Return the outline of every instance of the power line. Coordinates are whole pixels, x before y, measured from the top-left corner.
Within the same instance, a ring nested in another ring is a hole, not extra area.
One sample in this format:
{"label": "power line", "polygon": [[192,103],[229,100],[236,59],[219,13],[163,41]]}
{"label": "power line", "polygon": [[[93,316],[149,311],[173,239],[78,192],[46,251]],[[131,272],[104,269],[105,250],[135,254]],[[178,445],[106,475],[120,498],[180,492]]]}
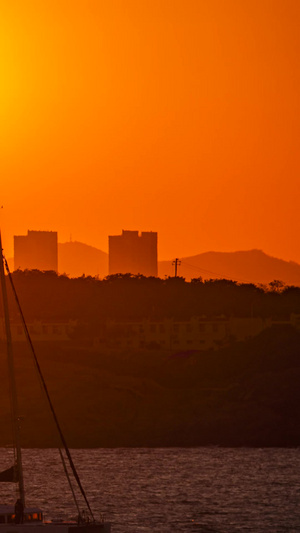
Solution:
{"label": "power line", "polygon": [[[181,261],[182,264],[188,266],[193,269],[202,272],[206,272],[214,275],[224,279],[232,280],[233,279],[229,277],[222,274],[218,273],[199,267],[195,266],[196,265],[191,265],[185,262],[186,261]],[[254,283],[253,281],[242,279],[236,278],[235,277],[236,281],[247,283]],[[171,263],[174,264],[174,263],[175,262]]]}

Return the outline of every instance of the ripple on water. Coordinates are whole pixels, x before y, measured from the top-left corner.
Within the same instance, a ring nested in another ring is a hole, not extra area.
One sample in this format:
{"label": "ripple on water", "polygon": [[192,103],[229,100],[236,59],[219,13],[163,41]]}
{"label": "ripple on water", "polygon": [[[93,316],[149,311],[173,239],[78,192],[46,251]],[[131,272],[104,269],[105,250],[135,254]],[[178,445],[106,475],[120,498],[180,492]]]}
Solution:
{"label": "ripple on water", "polygon": [[[160,533],[211,532],[225,533],[242,532],[287,532],[300,531],[300,451],[296,449],[233,449],[211,448],[177,449],[109,449],[75,450],[71,453],[96,516],[102,513],[113,523],[113,533],[129,533],[156,532]],[[76,512],[56,449],[41,450],[23,450],[27,505],[37,505],[43,508],[48,518],[75,517]],[[17,495],[11,492],[12,485],[2,483],[0,487],[1,503],[13,502]],[[0,467],[9,466],[12,451],[3,448],[0,455]]]}

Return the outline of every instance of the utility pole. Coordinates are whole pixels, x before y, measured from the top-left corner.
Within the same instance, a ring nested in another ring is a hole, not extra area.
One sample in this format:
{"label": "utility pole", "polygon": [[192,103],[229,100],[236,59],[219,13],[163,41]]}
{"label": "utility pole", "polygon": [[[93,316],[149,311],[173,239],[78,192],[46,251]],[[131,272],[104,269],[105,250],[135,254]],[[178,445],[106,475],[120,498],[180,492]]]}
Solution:
{"label": "utility pole", "polygon": [[174,258],[176,259],[172,262],[172,265],[176,266],[175,267],[175,279],[177,276],[177,268],[181,263],[181,262],[178,258]]}

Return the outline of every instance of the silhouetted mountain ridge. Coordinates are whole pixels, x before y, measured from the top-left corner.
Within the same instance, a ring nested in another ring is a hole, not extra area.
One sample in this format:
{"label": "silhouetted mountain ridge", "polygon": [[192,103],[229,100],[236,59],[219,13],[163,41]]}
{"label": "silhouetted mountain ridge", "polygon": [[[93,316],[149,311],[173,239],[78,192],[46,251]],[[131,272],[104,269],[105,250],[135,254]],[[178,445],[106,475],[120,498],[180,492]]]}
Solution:
{"label": "silhouetted mountain ridge", "polygon": [[[279,259],[266,254],[262,250],[255,249],[247,251],[225,252],[216,252],[212,251],[192,256],[180,258],[181,262],[178,273],[188,280],[192,278],[203,277],[204,279],[213,278],[227,278],[238,281],[243,282],[261,283],[266,284],[276,279],[292,285],[300,285],[300,265],[296,262]],[[174,269],[169,261],[160,261],[158,270],[160,278],[166,275],[173,275]]]}
{"label": "silhouetted mountain ridge", "polygon": [[[221,252],[210,251],[192,256],[180,257],[181,263],[178,269],[178,274],[189,280],[200,276],[205,279],[214,278],[227,278],[243,282],[261,283],[266,284],[276,279],[291,285],[300,285],[300,265],[293,261],[287,261],[268,255],[261,250],[255,249],[247,251]],[[108,254],[95,247],[79,242],[74,242],[59,243],[59,272],[74,277],[84,275],[98,276],[102,278],[108,275]],[[158,274],[161,278],[174,275],[174,269],[171,258],[169,261],[158,261]]]}
{"label": "silhouetted mountain ridge", "polygon": [[78,277],[84,274],[85,275],[98,276],[101,278],[105,277],[108,273],[108,254],[95,247],[76,241],[72,241],[64,243],[58,243],[58,269],[60,273],[65,273],[72,277]]}

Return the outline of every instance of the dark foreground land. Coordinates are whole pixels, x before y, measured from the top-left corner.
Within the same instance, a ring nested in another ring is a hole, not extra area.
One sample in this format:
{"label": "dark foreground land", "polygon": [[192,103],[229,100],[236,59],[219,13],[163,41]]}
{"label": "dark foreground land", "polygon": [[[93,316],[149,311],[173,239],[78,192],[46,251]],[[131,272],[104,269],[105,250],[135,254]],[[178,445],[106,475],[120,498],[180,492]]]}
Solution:
{"label": "dark foreground land", "polygon": [[[40,344],[35,348],[68,443],[71,447],[96,447],[143,446],[148,447],[213,445],[234,446],[300,446],[300,333],[291,327],[273,327],[245,343],[237,343],[217,351],[172,353],[155,350],[123,352],[94,349],[86,344]],[[20,410],[22,417],[22,441],[24,446],[33,447],[56,446],[59,442],[38,382],[37,375],[27,346],[21,344],[15,349]],[[1,385],[0,392],[0,447],[12,441],[8,394],[5,349],[3,344],[0,356]]]}

